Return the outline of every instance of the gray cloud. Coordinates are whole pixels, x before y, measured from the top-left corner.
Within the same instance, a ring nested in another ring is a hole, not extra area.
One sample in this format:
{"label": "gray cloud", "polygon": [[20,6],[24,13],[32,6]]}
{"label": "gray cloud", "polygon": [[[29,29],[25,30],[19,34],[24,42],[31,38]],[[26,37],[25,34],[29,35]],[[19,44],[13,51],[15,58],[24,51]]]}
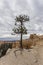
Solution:
{"label": "gray cloud", "polygon": [[[29,24],[26,24],[27,29],[31,32],[29,33],[37,33],[41,32],[42,34],[43,28],[43,0],[0,0],[0,35],[5,33],[5,34],[9,33],[8,34],[12,32],[12,29],[14,25],[14,21],[15,15],[22,14],[28,14],[30,17],[30,22],[27,23]],[[7,32],[6,33],[6,31],[7,31]]]}

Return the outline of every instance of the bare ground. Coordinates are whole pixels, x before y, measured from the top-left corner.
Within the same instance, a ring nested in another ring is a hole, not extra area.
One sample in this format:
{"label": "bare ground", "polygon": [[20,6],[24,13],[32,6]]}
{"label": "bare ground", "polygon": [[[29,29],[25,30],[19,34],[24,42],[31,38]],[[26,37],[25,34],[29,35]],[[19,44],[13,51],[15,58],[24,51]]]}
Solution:
{"label": "bare ground", "polygon": [[19,49],[16,53],[16,57],[14,51],[17,49],[8,50],[8,51],[4,57],[0,58],[0,65],[43,65],[43,46],[37,46],[32,49],[27,49],[27,50],[25,49],[22,51],[22,55],[20,50]]}

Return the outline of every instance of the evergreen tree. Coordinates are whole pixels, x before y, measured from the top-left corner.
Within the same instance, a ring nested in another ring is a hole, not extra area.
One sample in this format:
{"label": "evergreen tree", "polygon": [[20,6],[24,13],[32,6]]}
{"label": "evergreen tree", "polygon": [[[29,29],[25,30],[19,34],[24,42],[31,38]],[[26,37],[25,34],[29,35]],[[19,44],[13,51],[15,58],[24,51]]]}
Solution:
{"label": "evergreen tree", "polygon": [[[14,33],[19,34],[21,34],[20,44],[20,48],[23,49],[22,42],[22,36],[23,34],[27,34],[27,30],[23,23],[29,21],[29,16],[25,15],[18,15],[20,16],[16,16],[15,20],[15,24],[17,27],[14,27],[13,29]],[[18,27],[17,25],[16,22],[20,23],[19,24],[19,25]]]}

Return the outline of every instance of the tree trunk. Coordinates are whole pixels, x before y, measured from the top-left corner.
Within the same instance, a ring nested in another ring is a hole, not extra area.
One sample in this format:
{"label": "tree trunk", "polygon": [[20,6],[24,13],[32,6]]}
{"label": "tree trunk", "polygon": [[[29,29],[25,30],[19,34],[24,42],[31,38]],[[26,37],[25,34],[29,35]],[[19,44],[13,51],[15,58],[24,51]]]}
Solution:
{"label": "tree trunk", "polygon": [[20,44],[20,48],[23,49],[22,42],[22,20],[21,23],[21,37]]}

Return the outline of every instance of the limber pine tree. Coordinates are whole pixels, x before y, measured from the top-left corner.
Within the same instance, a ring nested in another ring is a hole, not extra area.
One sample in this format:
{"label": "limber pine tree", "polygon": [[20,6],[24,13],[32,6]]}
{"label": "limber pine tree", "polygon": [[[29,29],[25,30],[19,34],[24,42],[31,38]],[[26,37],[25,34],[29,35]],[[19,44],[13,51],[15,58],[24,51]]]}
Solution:
{"label": "limber pine tree", "polygon": [[25,26],[24,27],[23,22],[25,22],[29,21],[29,16],[25,15],[18,15],[20,16],[16,16],[15,21],[16,21],[15,24],[17,27],[16,22],[20,23],[20,24],[17,28],[13,28],[14,33],[19,34],[21,34],[20,44],[20,48],[23,49],[22,42],[22,36],[23,34],[27,34],[27,30]]}

